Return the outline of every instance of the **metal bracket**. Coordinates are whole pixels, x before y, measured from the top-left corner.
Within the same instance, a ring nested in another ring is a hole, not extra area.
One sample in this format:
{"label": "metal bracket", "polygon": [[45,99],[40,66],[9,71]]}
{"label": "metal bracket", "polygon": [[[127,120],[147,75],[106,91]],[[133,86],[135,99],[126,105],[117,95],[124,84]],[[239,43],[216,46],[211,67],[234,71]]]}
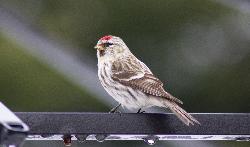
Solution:
{"label": "metal bracket", "polygon": [[20,146],[25,139],[29,130],[29,127],[24,123],[12,112],[2,103],[0,101],[0,145],[4,145],[9,146],[9,145]]}

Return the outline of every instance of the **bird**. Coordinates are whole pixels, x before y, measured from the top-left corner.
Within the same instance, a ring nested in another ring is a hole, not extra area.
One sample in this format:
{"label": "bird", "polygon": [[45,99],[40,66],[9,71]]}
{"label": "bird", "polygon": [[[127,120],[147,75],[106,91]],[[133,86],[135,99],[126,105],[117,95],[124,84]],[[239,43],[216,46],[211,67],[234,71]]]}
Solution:
{"label": "bird", "polygon": [[154,106],[167,108],[171,110],[183,123],[189,126],[189,124],[199,124],[201,123],[179,106],[179,105],[184,103],[177,98],[173,96],[164,89],[163,84],[151,71],[148,67],[133,54],[121,38],[116,36],[111,35],[107,35],[100,38],[94,48],[97,50],[98,65],[98,77],[101,84],[108,94],[114,98],[119,104],[110,111],[114,112],[121,106],[126,108],[129,110],[138,110],[137,113],[142,113],[141,109],[145,109]]}

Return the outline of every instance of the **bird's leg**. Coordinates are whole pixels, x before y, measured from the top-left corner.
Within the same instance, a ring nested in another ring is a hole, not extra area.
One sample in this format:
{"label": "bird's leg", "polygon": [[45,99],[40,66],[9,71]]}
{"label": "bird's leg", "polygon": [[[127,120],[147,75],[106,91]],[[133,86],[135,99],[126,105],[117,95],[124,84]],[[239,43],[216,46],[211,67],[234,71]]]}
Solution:
{"label": "bird's leg", "polygon": [[113,113],[117,112],[117,110],[121,105],[121,103],[119,103],[119,104],[110,110],[109,113]]}
{"label": "bird's leg", "polygon": [[141,108],[136,112],[139,113],[144,113],[146,111],[140,111],[143,109]]}

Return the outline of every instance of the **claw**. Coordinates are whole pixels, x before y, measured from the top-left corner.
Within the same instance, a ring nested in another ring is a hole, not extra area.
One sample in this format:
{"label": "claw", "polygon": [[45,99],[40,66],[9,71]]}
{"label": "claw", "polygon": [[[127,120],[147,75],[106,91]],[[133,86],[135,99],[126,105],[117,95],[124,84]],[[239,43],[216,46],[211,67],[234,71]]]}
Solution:
{"label": "claw", "polygon": [[116,110],[121,106],[120,102],[119,104],[110,110],[109,113],[116,113],[116,112],[120,113],[122,112]]}
{"label": "claw", "polygon": [[146,111],[141,111],[142,109],[141,108],[136,112],[139,113],[144,113]]}

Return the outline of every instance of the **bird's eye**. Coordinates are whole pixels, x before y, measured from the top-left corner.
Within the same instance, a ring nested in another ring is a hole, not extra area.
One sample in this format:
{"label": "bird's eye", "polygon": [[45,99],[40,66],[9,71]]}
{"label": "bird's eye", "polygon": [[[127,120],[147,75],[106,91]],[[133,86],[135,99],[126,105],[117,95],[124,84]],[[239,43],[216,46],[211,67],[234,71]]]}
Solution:
{"label": "bird's eye", "polygon": [[114,44],[112,43],[106,42],[108,43],[104,43],[103,45],[104,47],[108,47]]}

